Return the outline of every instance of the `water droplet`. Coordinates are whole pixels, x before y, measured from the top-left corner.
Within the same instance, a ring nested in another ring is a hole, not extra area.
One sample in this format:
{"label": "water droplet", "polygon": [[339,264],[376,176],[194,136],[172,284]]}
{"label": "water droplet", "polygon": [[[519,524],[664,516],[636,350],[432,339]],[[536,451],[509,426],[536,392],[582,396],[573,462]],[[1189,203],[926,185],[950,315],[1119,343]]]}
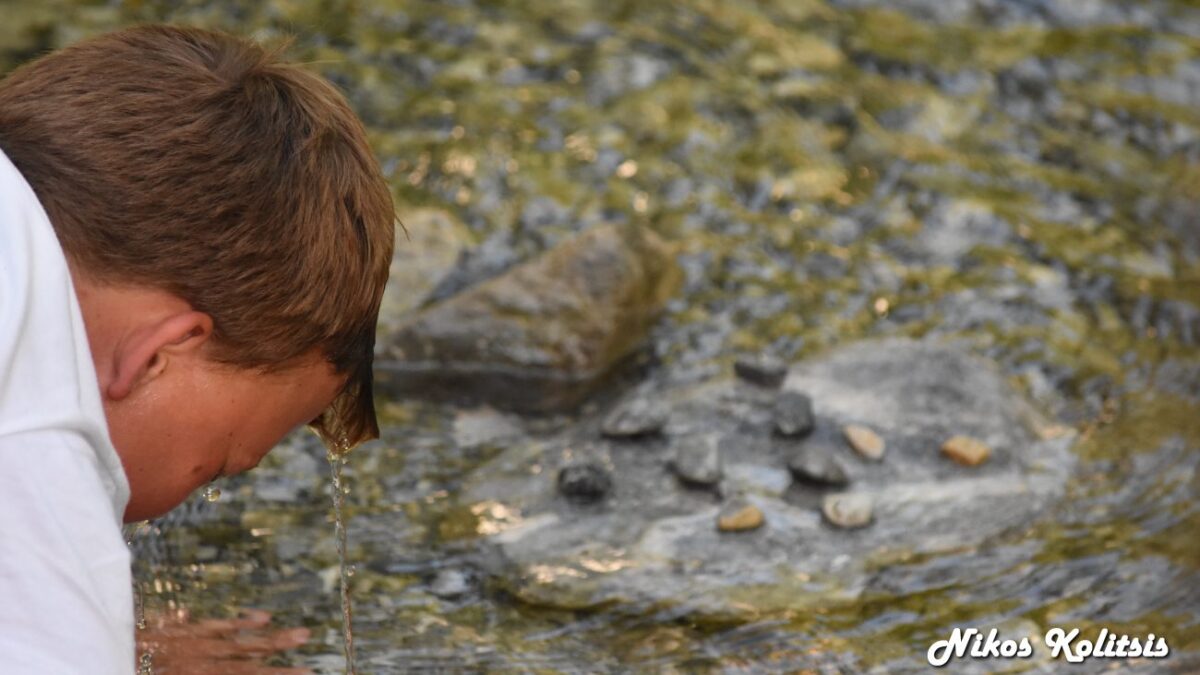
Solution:
{"label": "water droplet", "polygon": [[138,675],[153,675],[154,671],[153,666],[153,658],[151,653],[145,652],[139,657],[138,672],[137,670]]}
{"label": "water droplet", "polygon": [[216,502],[220,499],[221,493],[220,489],[210,484],[203,489],[203,496],[206,501],[211,503]]}

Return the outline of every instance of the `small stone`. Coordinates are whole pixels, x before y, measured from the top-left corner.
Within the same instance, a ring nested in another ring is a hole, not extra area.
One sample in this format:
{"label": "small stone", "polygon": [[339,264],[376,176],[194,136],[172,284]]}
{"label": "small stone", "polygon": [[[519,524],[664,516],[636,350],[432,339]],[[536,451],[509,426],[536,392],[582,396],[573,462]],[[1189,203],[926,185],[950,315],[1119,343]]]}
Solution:
{"label": "small stone", "polygon": [[744,380],[757,385],[770,388],[776,388],[781,385],[787,375],[787,366],[782,360],[767,354],[760,354],[752,356],[746,356],[737,359],[734,364],[735,373]]}
{"label": "small stone", "polygon": [[764,522],[764,516],[761,510],[755,506],[741,499],[733,499],[723,506],[718,515],[717,524],[718,530],[725,532],[733,532],[753,530],[761,527]]}
{"label": "small stone", "polygon": [[635,398],[620,405],[603,421],[601,431],[603,435],[615,438],[628,438],[650,435],[660,432],[668,420],[668,410],[662,403],[646,398]]}
{"label": "small stone", "polygon": [[725,478],[721,486],[722,493],[734,494],[743,493],[756,494],[774,497],[780,497],[786,492],[793,479],[787,470],[773,466],[745,463],[729,463],[722,468]]}
{"label": "small stone", "polygon": [[841,464],[824,448],[816,446],[802,446],[788,459],[788,468],[796,479],[807,483],[828,486],[843,487],[849,484],[849,478]]}
{"label": "small stone", "polygon": [[430,586],[429,592],[439,598],[448,599],[460,597],[468,593],[471,589],[471,584],[464,571],[453,569],[439,571]]}
{"label": "small stone", "polygon": [[873,461],[880,461],[884,454],[886,447],[882,438],[869,428],[858,425],[849,425],[843,428],[843,435],[852,448],[862,456]]}
{"label": "small stone", "polygon": [[962,435],[956,435],[945,441],[941,448],[942,452],[951,459],[960,464],[968,466],[975,466],[985,461],[990,457],[991,449],[987,444],[977,439]]}
{"label": "small stone", "polygon": [[829,522],[835,526],[848,529],[865,527],[871,523],[872,519],[873,504],[871,498],[865,494],[851,493],[841,493],[826,496],[822,503],[822,513]]}
{"label": "small stone", "polygon": [[597,501],[604,497],[612,488],[612,477],[607,468],[596,462],[587,461],[566,465],[560,471],[558,477],[558,488],[563,495],[574,500],[582,502],[592,502]]}
{"label": "small stone", "polygon": [[678,476],[686,483],[702,486],[713,486],[722,478],[723,470],[720,447],[721,439],[716,433],[683,439],[676,446],[673,462],[673,467]]}
{"label": "small stone", "polygon": [[774,409],[775,429],[784,436],[804,436],[812,432],[815,424],[811,399],[805,394],[794,391],[783,391],[776,399]]}

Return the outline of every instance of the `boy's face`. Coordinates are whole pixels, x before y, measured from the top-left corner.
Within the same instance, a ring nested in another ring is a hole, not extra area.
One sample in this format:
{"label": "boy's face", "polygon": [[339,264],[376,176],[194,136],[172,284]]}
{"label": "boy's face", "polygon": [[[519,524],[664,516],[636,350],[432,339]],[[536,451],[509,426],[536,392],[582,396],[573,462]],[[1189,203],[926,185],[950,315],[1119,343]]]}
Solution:
{"label": "boy's face", "polygon": [[327,361],[315,356],[300,365],[276,373],[234,368],[207,360],[201,353],[175,354],[162,375],[118,400],[104,396],[105,410],[111,436],[129,479],[131,497],[123,517],[127,523],[162,515],[186,499],[193,491],[218,477],[231,475],[253,468],[285,434],[317,417],[330,403],[346,381]]}

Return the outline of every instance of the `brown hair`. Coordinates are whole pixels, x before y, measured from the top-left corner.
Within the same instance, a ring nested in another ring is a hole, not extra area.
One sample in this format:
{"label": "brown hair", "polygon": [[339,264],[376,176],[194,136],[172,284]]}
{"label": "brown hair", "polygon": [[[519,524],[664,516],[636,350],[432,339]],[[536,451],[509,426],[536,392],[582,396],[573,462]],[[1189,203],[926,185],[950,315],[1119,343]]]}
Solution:
{"label": "brown hair", "polygon": [[369,148],[362,126],[341,94],[325,80],[252,43],[229,35],[185,27],[146,24],[84,41],[20,67],[0,83],[0,146],[37,193],[73,266],[102,283],[150,285],[171,292],[214,319],[214,359],[243,368],[280,369],[318,348],[349,383],[314,426],[327,441],[356,443],[378,434],[371,394],[371,371],[376,320],[391,257],[395,217],[389,189]]}

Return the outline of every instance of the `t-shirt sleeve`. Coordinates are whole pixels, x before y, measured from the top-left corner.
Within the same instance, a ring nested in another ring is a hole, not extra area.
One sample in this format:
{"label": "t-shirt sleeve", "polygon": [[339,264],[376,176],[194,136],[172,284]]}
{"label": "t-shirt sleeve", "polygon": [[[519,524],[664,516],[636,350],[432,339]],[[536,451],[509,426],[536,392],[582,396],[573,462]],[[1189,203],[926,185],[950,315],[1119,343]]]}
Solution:
{"label": "t-shirt sleeve", "polygon": [[100,477],[102,471],[94,452],[81,435],[66,431],[39,431],[0,436],[0,564],[0,673],[15,675],[52,673],[125,674],[134,672],[135,659],[130,554],[114,518],[111,502]]}

